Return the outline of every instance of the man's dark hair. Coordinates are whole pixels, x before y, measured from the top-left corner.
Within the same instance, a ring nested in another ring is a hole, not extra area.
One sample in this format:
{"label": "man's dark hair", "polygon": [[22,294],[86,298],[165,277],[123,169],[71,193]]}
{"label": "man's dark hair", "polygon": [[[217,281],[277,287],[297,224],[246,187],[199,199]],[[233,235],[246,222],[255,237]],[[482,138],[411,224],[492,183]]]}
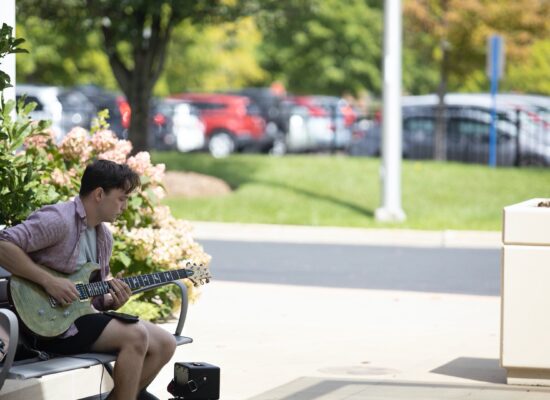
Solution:
{"label": "man's dark hair", "polygon": [[140,179],[138,174],[131,169],[128,165],[122,164],[118,164],[114,162],[106,160],[97,160],[87,166],[81,179],[80,196],[85,196],[100,186],[107,193],[112,189],[116,188],[124,190],[127,195],[135,189],[140,186]]}

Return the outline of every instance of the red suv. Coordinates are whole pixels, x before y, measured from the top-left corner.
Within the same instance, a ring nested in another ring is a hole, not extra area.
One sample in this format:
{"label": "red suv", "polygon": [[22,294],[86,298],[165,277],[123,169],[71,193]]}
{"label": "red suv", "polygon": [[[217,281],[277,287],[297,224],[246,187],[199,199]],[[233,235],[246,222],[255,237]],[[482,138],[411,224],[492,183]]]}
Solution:
{"label": "red suv", "polygon": [[192,93],[181,93],[170,97],[187,100],[200,111],[202,120],[205,125],[205,133],[208,143],[208,148],[213,157],[224,157],[235,151],[245,148],[253,148],[266,149],[272,145],[272,140],[265,133],[265,121],[260,115],[260,109],[246,97],[242,96],[222,94]]}

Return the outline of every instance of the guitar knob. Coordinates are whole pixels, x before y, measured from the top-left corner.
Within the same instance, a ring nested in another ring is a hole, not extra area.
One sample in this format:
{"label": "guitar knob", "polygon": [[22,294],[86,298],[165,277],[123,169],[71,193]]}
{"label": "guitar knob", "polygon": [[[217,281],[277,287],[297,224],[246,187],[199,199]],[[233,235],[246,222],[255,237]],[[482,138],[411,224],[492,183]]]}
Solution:
{"label": "guitar knob", "polygon": [[68,310],[63,313],[64,317],[68,317],[70,313]]}
{"label": "guitar knob", "polygon": [[45,311],[43,309],[39,309],[41,310],[38,310],[38,315],[40,316],[44,315]]}

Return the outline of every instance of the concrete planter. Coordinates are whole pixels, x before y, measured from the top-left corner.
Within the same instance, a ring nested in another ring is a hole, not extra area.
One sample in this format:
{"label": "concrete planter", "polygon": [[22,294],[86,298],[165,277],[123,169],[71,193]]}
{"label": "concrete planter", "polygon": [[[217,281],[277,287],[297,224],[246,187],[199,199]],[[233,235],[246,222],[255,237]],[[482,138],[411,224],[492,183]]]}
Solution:
{"label": "concrete planter", "polygon": [[504,208],[503,216],[502,287],[501,322],[501,364],[507,371],[508,384],[550,385],[550,208],[537,206],[542,202],[548,201],[548,199],[533,199]]}

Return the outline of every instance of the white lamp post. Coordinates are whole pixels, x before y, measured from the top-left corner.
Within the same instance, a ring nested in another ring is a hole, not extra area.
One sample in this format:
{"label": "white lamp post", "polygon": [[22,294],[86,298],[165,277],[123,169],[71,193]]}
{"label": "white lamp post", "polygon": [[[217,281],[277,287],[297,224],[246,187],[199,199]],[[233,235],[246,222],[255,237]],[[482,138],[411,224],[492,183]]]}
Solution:
{"label": "white lamp post", "polygon": [[[15,26],[16,22],[15,13],[15,0],[1,0],[2,6],[1,4],[2,10],[0,14],[0,26],[4,23],[8,24],[9,26],[13,27],[13,32],[15,32]],[[15,54],[10,54],[3,59],[0,65],[0,70],[1,70],[9,75],[11,79],[11,84],[15,87],[15,83],[16,61]],[[3,91],[4,99],[6,100],[15,99],[15,88],[11,87]]]}
{"label": "white lamp post", "polygon": [[402,147],[402,125],[401,92],[402,68],[401,62],[402,36],[401,0],[385,0],[384,19],[384,62],[383,75],[384,83],[383,87],[382,148],[382,164],[380,173],[382,185],[382,206],[375,211],[376,220],[386,222],[399,222],[405,220],[406,216],[401,206],[401,169]]}

